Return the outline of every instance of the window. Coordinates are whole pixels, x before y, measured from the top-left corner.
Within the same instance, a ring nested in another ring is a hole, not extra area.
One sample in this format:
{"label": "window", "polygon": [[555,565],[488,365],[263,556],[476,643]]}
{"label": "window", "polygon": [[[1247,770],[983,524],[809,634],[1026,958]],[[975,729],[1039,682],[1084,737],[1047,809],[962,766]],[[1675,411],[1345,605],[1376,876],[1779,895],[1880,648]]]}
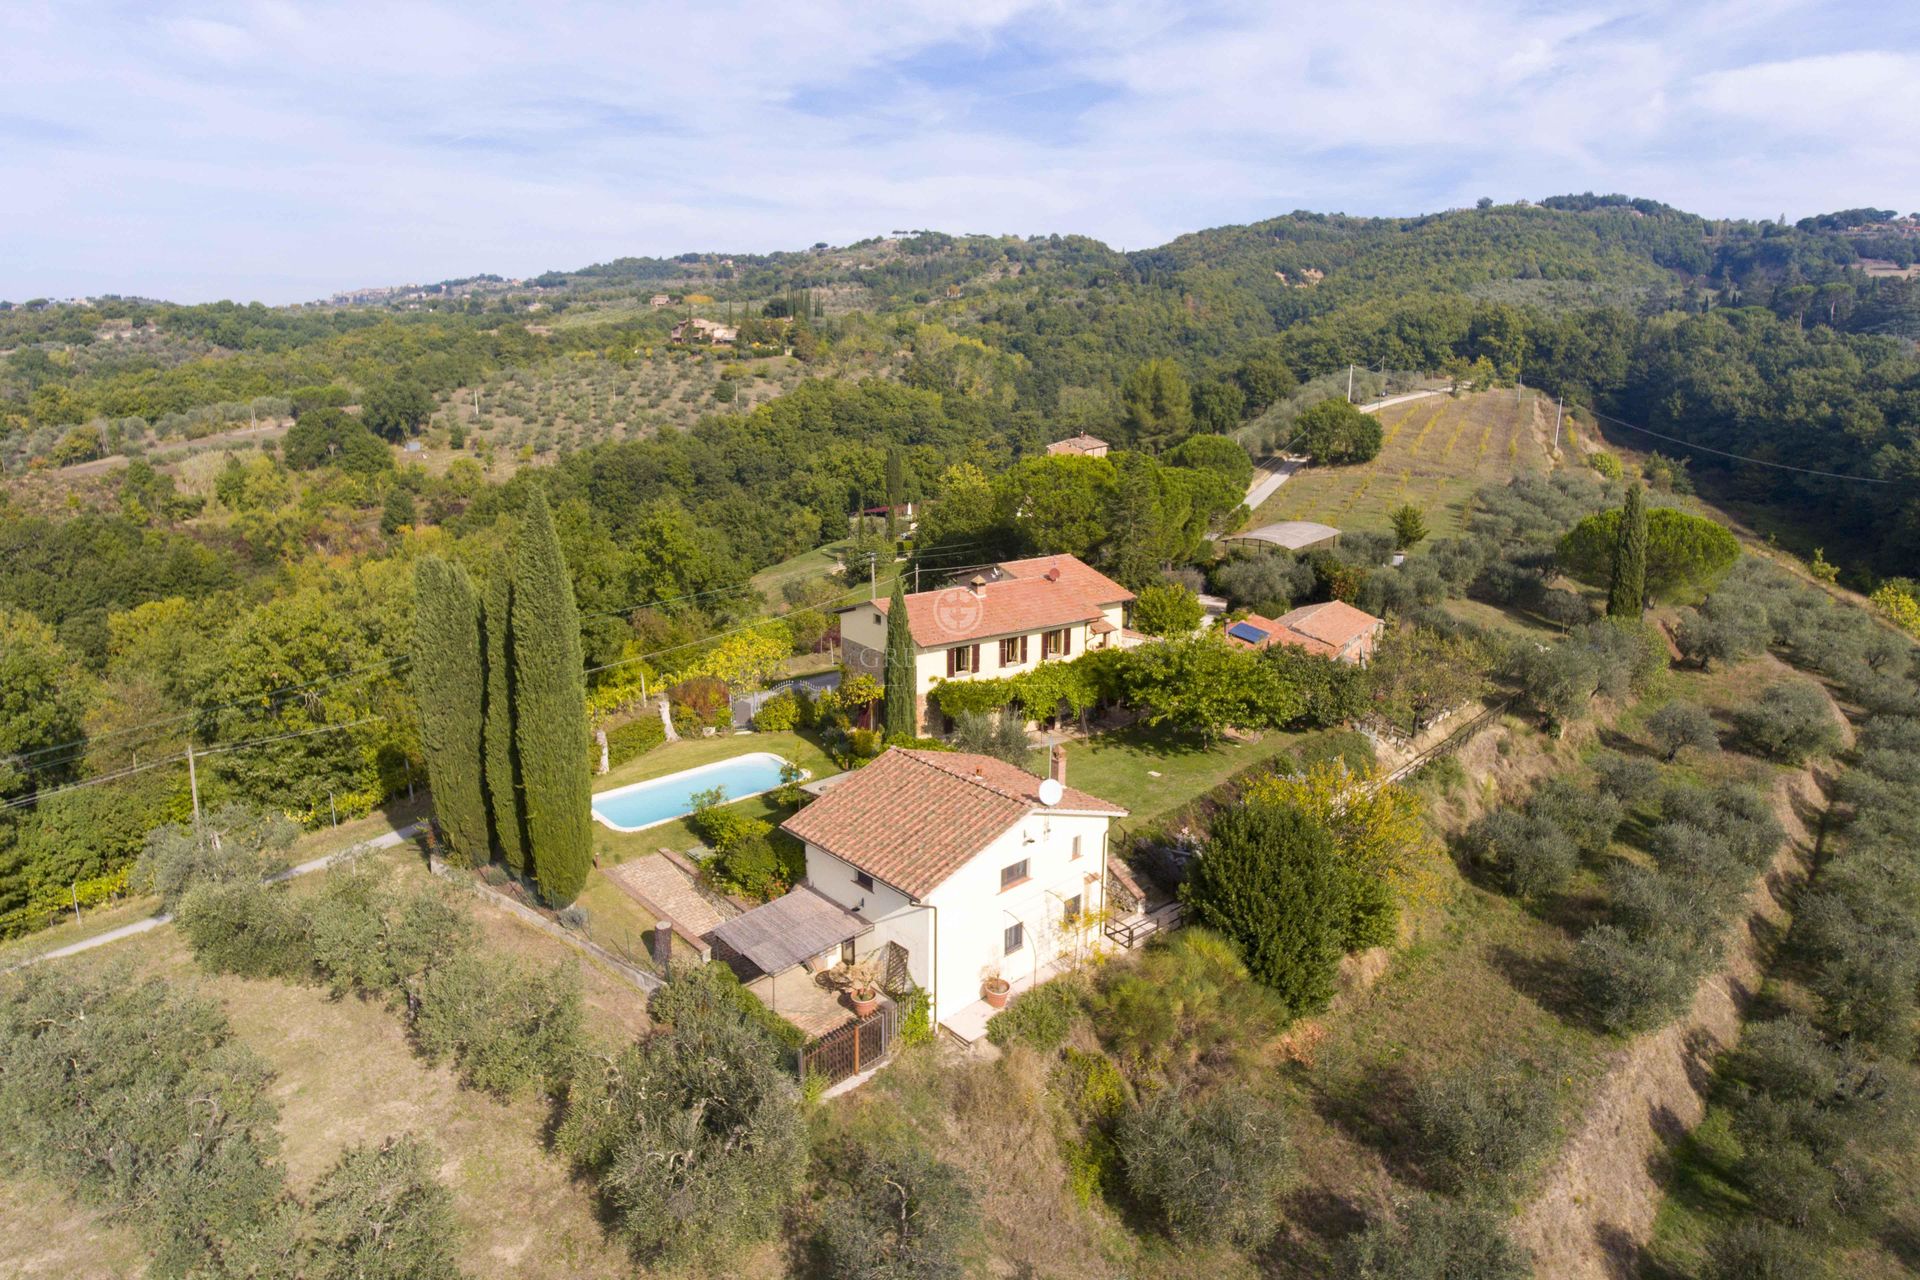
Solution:
{"label": "window", "polygon": [[1065,657],[1071,655],[1071,628],[1061,628],[1043,633],[1043,657]]}
{"label": "window", "polygon": [[1008,888],[1025,881],[1029,878],[1029,862],[1026,858],[1003,868],[1001,875],[1001,886],[1003,891]]}
{"label": "window", "polygon": [[1018,636],[1000,640],[999,653],[1000,665],[1004,667],[1022,664],[1028,661],[1028,636]]}
{"label": "window", "polygon": [[1071,849],[1071,859],[1079,859],[1082,855],[1082,841],[1083,837],[1079,835],[1072,836]]}
{"label": "window", "polygon": [[1077,922],[1081,914],[1082,899],[1079,894],[1065,900],[1063,904],[1063,924],[1070,926]]}
{"label": "window", "polygon": [[1019,922],[1005,928],[1003,943],[1003,954],[1011,955],[1023,949],[1024,945],[1024,925]]}
{"label": "window", "polygon": [[951,648],[947,651],[947,676],[978,673],[980,665],[980,645],[962,645]]}
{"label": "window", "polygon": [[856,886],[863,890],[873,890],[875,881],[871,875],[863,871],[855,871],[853,879]]}

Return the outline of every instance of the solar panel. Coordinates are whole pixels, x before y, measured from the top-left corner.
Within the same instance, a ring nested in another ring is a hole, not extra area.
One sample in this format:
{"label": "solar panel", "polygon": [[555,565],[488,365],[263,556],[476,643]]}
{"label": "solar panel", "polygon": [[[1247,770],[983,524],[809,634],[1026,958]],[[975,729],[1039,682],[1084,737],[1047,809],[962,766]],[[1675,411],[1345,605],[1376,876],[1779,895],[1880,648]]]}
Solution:
{"label": "solar panel", "polygon": [[1269,637],[1267,632],[1246,622],[1238,622],[1229,627],[1228,634],[1233,637],[1254,644],[1259,644]]}

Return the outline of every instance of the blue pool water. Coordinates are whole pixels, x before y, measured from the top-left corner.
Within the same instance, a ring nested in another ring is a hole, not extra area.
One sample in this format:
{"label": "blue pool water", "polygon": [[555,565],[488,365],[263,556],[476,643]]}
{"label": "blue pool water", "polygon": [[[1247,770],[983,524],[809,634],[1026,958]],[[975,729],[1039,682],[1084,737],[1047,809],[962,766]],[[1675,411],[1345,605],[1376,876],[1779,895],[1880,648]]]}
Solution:
{"label": "blue pool water", "polygon": [[775,754],[759,751],[619,788],[593,796],[592,809],[595,819],[616,831],[633,831],[681,817],[693,811],[693,794],[721,786],[729,803],[779,787],[782,769],[787,762]]}

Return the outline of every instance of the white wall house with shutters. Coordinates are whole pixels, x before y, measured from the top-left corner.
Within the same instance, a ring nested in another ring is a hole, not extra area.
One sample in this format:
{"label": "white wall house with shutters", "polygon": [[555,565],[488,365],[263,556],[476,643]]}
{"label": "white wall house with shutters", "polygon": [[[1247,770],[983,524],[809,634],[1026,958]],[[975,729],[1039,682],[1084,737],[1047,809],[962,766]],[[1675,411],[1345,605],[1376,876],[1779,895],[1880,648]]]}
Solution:
{"label": "white wall house with shutters", "polygon": [[1086,920],[1102,911],[1109,816],[1051,810],[1036,813],[999,837],[922,898],[914,899],[812,843],[806,844],[807,884],[873,923],[874,929],[857,940],[857,956],[863,960],[893,941],[905,949],[912,981],[931,992],[936,1022],[981,999],[984,979],[996,975],[1011,982],[1031,981],[1075,949],[1087,946]]}

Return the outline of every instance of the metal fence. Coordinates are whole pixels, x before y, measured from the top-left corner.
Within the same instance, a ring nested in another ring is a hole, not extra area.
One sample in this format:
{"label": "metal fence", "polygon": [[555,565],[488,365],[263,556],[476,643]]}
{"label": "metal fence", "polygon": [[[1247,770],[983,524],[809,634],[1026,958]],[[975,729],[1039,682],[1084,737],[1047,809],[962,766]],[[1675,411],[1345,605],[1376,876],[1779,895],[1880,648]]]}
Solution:
{"label": "metal fence", "polygon": [[797,1051],[799,1075],[803,1081],[811,1072],[824,1076],[830,1085],[872,1069],[885,1061],[893,1049],[899,1021],[899,1008],[892,1000],[883,1000],[879,1009],[868,1017],[844,1024]]}

